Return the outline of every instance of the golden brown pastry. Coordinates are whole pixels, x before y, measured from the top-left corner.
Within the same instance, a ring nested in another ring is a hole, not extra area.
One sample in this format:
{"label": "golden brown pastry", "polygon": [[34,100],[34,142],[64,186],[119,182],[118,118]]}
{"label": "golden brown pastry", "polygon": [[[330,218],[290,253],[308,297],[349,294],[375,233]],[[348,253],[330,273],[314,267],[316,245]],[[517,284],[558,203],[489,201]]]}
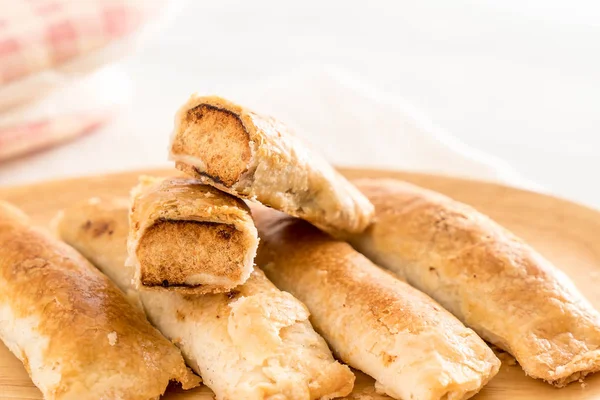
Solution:
{"label": "golden brown pastry", "polygon": [[290,129],[275,119],[260,115],[224,99],[214,96],[204,97],[193,95],[176,114],[175,127],[171,140],[170,158],[175,161],[178,168],[186,173],[235,196],[252,199],[289,214],[305,219],[331,233],[339,231],[360,232],[372,221],[373,207],[359,191],[317,154],[312,151],[293,134]]}
{"label": "golden brown pastry", "polygon": [[266,274],[280,289],[288,291],[305,303],[311,313],[311,322],[327,341],[341,360],[373,377],[376,381],[376,389],[398,399],[429,400],[446,400],[467,399],[479,391],[498,371],[500,363],[491,350],[478,336],[430,298],[376,266],[346,243],[332,238],[304,221],[262,207],[252,209],[261,240],[256,261]]}
{"label": "golden brown pastry", "polygon": [[21,360],[35,384],[47,399],[126,399],[139,400],[156,399],[164,392],[170,380],[180,381],[185,389],[198,385],[199,378],[186,368],[181,352],[149,324],[142,312],[131,306],[117,287],[71,247],[30,226],[27,218],[21,211],[0,201],[0,337],[14,355]]}
{"label": "golden brown pastry", "polygon": [[186,178],[161,178],[141,177],[139,183],[132,191],[127,265],[132,265],[135,269],[134,282],[137,287],[173,290],[199,294],[225,292],[245,282],[252,272],[258,242],[256,229],[248,208],[243,201],[194,179]]}
{"label": "golden brown pastry", "polygon": [[[259,400],[287,400],[330,399],[347,395],[352,391],[354,376],[349,368],[334,360],[325,342],[313,329],[308,320],[308,312],[303,304],[290,295],[277,289],[257,268],[246,283],[226,293],[201,295],[191,295],[167,291],[139,291],[140,298],[149,319],[162,333],[177,344],[191,367],[203,377],[204,383],[214,391],[218,400],[238,399]],[[59,234],[69,243],[78,249],[125,290],[129,290],[134,270],[124,267],[128,229],[126,200],[95,200],[74,206],[64,211],[57,224]],[[130,270],[128,279],[124,270]]]}
{"label": "golden brown pastry", "polygon": [[560,387],[589,373],[600,370],[600,316],[582,296],[567,277],[542,256],[516,236],[472,208],[440,194],[399,181],[388,179],[356,181],[358,186],[376,206],[376,223],[365,232],[351,237],[351,243],[375,262],[404,278],[408,283],[430,295],[489,342],[511,353],[530,377],[539,378]]}

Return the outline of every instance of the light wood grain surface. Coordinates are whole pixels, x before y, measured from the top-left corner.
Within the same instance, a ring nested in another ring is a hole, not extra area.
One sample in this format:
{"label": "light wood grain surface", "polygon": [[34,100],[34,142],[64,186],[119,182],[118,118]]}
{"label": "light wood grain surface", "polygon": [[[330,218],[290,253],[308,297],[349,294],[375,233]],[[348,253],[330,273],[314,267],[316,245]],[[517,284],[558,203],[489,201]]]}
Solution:
{"label": "light wood grain surface", "polygon": [[[387,171],[344,169],[343,173],[350,177],[395,177],[444,193],[458,200],[471,204],[528,241],[570,276],[579,288],[596,307],[600,307],[600,212],[560,199],[492,184],[446,177]],[[30,215],[36,224],[46,226],[59,210],[75,202],[94,196],[126,195],[139,174],[169,175],[175,171],[162,169],[150,171],[136,171],[117,174],[48,182],[20,187],[0,188],[0,199],[11,202],[20,207]],[[560,400],[574,399],[579,400],[600,399],[600,374],[590,377],[582,384],[577,382],[563,389],[558,389],[526,377],[518,365],[504,361],[500,373],[476,396],[476,400],[507,399],[520,400],[550,398]],[[41,394],[31,382],[22,364],[0,343],[0,399],[42,399]],[[348,398],[357,400],[384,399],[388,397],[374,394],[371,378],[359,374],[355,392]],[[212,393],[205,387],[184,393],[173,387],[164,398],[173,400],[212,399]]]}

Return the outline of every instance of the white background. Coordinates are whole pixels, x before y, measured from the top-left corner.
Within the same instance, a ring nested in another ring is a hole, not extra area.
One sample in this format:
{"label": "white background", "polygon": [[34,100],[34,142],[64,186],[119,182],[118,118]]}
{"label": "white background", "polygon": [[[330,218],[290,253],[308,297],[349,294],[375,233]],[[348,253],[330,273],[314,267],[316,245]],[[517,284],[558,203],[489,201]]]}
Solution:
{"label": "white background", "polygon": [[[156,165],[164,162],[166,141],[174,112],[192,91],[240,85],[283,73],[300,65],[322,63],[342,68],[387,94],[402,96],[429,116],[431,120],[467,144],[507,160],[526,178],[538,182],[556,194],[600,208],[599,172],[600,128],[600,3],[595,1],[505,0],[470,1],[466,0],[374,1],[306,1],[296,2],[271,0],[243,1],[192,1],[142,49],[126,61],[126,68],[133,78],[135,101],[129,110],[100,132],[51,152],[0,167],[0,181],[14,183],[46,178]],[[18,174],[23,163],[35,163],[39,168],[36,174]]]}

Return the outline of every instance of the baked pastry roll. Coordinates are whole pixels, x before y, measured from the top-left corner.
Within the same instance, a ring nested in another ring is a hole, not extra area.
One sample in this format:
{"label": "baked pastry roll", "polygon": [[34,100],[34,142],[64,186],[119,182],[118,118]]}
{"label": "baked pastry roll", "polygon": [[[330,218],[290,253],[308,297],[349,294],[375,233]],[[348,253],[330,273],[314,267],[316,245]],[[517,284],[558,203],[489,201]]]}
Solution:
{"label": "baked pastry roll", "polygon": [[30,227],[27,217],[21,211],[0,201],[0,337],[14,355],[22,361],[34,383],[41,391],[45,399],[155,399],[163,394],[170,380],[180,381],[185,389],[196,386],[200,380],[186,366],[179,350],[150,325],[142,312],[131,306],[118,288],[96,269],[74,249],[42,232]]}
{"label": "baked pastry roll", "polygon": [[600,369],[600,316],[577,290],[569,279],[551,263],[520,239],[471,207],[452,200],[446,196],[399,181],[388,179],[356,181],[358,186],[376,206],[376,223],[362,234],[354,235],[350,238],[352,244],[375,262],[404,278],[408,283],[430,295],[489,342],[511,353],[529,376],[541,379],[560,387]]}
{"label": "baked pastry roll", "polygon": [[135,269],[134,281],[137,287],[177,290],[198,294],[222,292],[227,291],[245,282],[252,271],[258,242],[256,229],[248,208],[243,201],[228,194],[189,178],[169,178],[165,179],[142,177],[139,183],[131,192],[131,202],[127,265],[132,265]]}
{"label": "baked pastry roll", "polygon": [[467,399],[478,392],[498,371],[500,362],[483,340],[430,298],[376,266],[346,243],[336,240],[305,222],[272,210],[252,208],[261,241],[255,262],[280,289],[288,291],[305,303],[311,313],[311,322],[327,341],[341,360],[373,377],[376,381],[376,389],[398,399],[431,400]]}
{"label": "baked pastry roll", "polygon": [[[190,366],[203,377],[204,383],[214,391],[218,400],[235,399],[286,399],[290,400],[331,399],[349,394],[353,388],[354,376],[350,369],[334,360],[325,342],[313,329],[308,320],[308,312],[303,304],[290,295],[278,289],[256,268],[246,283],[226,293],[201,295],[192,295],[169,291],[141,290],[139,295],[148,318],[163,334],[177,344]],[[127,216],[128,207],[124,201],[94,199],[90,202],[77,205],[65,210],[57,223],[57,229],[62,238],[78,249],[110,277],[114,277],[124,290],[129,290],[133,269],[124,267],[128,229]],[[129,270],[130,278],[126,278],[122,270]]]}
{"label": "baked pastry roll", "polygon": [[175,119],[175,128],[171,138],[170,159],[174,160],[178,168],[186,173],[235,196],[256,200],[271,207],[307,220],[325,230],[334,233],[338,231],[359,232],[365,229],[372,219],[373,207],[359,191],[317,154],[312,151],[293,134],[289,128],[275,119],[257,114],[245,108],[224,99],[213,96],[205,97],[193,95],[178,112]]}

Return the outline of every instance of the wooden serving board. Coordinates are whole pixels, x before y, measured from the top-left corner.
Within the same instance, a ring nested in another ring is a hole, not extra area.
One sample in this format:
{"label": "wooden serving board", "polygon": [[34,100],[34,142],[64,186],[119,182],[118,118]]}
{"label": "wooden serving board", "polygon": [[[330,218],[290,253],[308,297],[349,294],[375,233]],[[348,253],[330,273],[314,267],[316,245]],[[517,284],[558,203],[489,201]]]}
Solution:
{"label": "wooden serving board", "polygon": [[[343,169],[343,173],[349,177],[389,177],[403,179],[443,193],[474,206],[525,239],[569,275],[579,288],[596,307],[600,309],[600,212],[561,199],[493,184],[431,175],[375,170]],[[57,211],[75,202],[94,196],[127,195],[140,174],[163,175],[175,174],[174,170],[140,171],[56,181],[11,188],[0,188],[0,199],[14,203],[28,213],[38,225],[47,225]],[[584,384],[576,382],[563,389],[556,389],[544,383],[526,377],[519,366],[503,360],[501,371],[475,398],[479,400],[504,399],[520,400],[550,398],[560,400],[573,399],[577,400],[600,399],[600,374],[587,378]],[[0,399],[42,399],[40,392],[33,385],[21,363],[0,342]],[[380,399],[390,399],[374,393],[371,379],[358,372],[356,389],[349,398],[357,400]],[[213,398],[212,392],[205,387],[186,392],[176,388],[170,389],[165,399],[207,400]]]}

